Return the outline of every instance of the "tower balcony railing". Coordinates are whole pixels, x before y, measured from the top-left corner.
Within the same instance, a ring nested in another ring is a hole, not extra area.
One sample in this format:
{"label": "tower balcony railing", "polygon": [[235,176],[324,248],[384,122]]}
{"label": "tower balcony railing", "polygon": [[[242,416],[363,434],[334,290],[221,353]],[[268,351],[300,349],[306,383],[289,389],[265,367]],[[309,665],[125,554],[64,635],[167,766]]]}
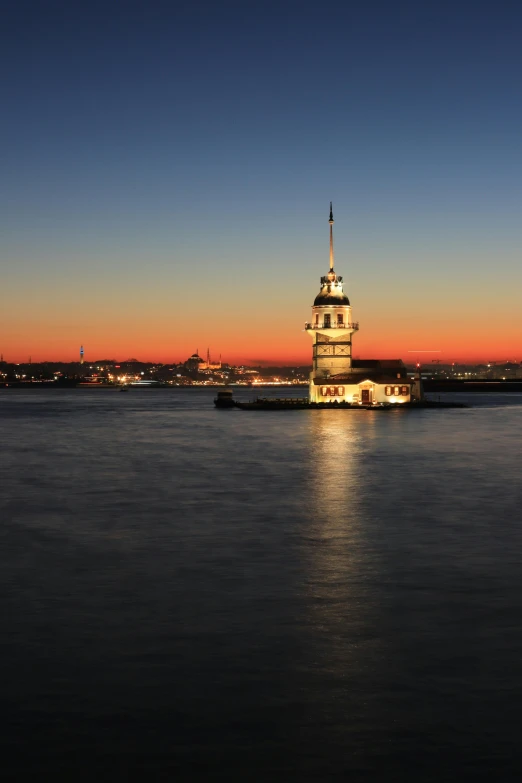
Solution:
{"label": "tower balcony railing", "polygon": [[309,322],[305,323],[305,330],[325,329],[342,329],[347,330],[358,331],[359,327],[359,323],[357,322],[352,323],[346,322],[334,322],[330,323],[326,322],[320,323],[312,323]]}

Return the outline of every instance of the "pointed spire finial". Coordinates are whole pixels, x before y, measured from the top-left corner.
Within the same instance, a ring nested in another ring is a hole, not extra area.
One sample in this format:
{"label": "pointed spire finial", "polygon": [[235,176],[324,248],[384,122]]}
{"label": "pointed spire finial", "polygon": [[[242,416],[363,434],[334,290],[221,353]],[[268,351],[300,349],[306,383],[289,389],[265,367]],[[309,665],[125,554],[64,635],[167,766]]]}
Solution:
{"label": "pointed spire finial", "polygon": [[330,202],[330,215],[329,219],[330,231],[330,267],[329,274],[334,276],[334,262],[333,239],[333,222],[334,224],[333,215],[332,202]]}

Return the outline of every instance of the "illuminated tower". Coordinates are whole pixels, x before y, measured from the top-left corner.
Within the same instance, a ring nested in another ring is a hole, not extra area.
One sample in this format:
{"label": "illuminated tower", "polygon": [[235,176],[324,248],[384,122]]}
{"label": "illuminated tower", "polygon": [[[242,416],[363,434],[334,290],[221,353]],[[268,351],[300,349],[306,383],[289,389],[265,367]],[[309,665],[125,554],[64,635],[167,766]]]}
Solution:
{"label": "illuminated tower", "polygon": [[80,364],[83,365],[84,361],[84,349],[83,345],[81,345],[80,350]]}
{"label": "illuminated tower", "polygon": [[318,396],[318,387],[314,380],[325,379],[335,376],[350,373],[352,365],[352,334],[358,330],[358,324],[352,322],[352,314],[349,300],[343,289],[343,278],[335,273],[334,266],[333,233],[333,218],[332,203],[330,203],[329,223],[330,227],[330,263],[328,275],[321,277],[319,293],[315,299],[312,309],[312,322],[306,324],[306,330],[311,334],[313,341],[313,366],[310,378],[310,400],[314,401]]}

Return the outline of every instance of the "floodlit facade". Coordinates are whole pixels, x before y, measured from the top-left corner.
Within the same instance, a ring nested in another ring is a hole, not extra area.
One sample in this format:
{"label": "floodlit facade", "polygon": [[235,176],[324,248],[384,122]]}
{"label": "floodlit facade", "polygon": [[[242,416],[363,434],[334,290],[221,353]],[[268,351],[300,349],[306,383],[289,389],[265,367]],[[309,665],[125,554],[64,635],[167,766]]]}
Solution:
{"label": "floodlit facade", "polygon": [[313,338],[313,363],[310,377],[309,396],[311,402],[346,402],[367,405],[383,403],[402,403],[411,401],[413,381],[408,377],[402,360],[352,360],[352,345],[353,337],[360,327],[353,319],[351,305],[343,286],[343,278],[336,274],[334,267],[333,228],[334,221],[332,206],[330,202],[330,262],[328,274],[320,278],[320,290],[312,307],[312,320],[304,325],[306,330]]}

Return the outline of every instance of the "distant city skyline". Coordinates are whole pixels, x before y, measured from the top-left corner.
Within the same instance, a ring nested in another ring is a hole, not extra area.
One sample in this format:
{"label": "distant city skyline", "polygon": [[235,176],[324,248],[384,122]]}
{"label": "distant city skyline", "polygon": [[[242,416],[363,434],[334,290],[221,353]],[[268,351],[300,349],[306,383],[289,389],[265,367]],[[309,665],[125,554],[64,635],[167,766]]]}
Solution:
{"label": "distant city skyline", "polygon": [[67,5],[19,0],[4,9],[0,58],[9,79],[3,92],[0,276],[0,348],[6,361],[76,361],[83,344],[86,358],[108,356],[161,362],[184,361],[198,347],[235,364],[310,364],[310,344],[305,329],[320,277],[328,271],[328,205],[334,202],[336,271],[342,276],[360,329],[353,344],[353,357],[411,358],[410,350],[440,350],[441,361],[471,363],[522,359],[521,287],[522,203],[521,6],[513,2],[331,3],[292,2],[167,4],[156,0],[110,6],[97,0]]}
{"label": "distant city skyline", "polygon": [[[140,358],[134,355],[123,357],[97,354],[92,358],[88,359],[83,363],[78,359],[65,359],[58,357],[49,357],[42,359],[37,359],[30,356],[16,360],[9,357],[0,357],[0,363],[27,365],[61,364],[82,365],[85,370],[101,363],[113,363],[120,364],[133,363],[163,366],[177,366],[187,363],[191,357],[174,357],[166,361],[150,358]],[[450,367],[453,365],[474,367],[479,366],[501,367],[508,364],[522,365],[522,360],[516,357],[505,357],[501,359],[469,361],[460,359],[441,359],[437,361],[423,357],[421,353],[412,352],[404,357],[394,357],[402,360],[406,366],[413,367],[419,364],[424,368]],[[230,361],[223,359],[221,363],[225,366],[246,367],[292,367],[299,368],[311,366],[311,361],[295,362],[272,361],[265,359],[256,362]],[[354,359],[366,358],[354,355]]]}

